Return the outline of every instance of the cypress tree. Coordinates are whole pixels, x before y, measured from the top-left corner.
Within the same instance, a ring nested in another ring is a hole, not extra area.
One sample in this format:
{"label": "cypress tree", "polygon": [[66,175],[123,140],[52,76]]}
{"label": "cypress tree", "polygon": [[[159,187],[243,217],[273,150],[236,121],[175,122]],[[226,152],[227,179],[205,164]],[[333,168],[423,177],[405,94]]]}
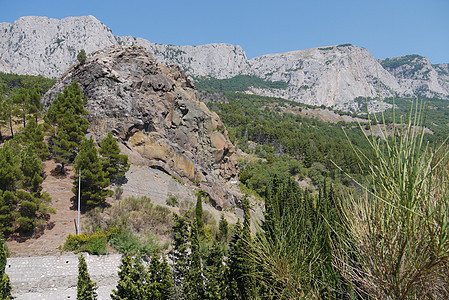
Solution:
{"label": "cypress tree", "polygon": [[219,223],[218,241],[225,243],[227,241],[229,234],[229,228],[228,223],[223,214],[221,214],[221,217]]}
{"label": "cypress tree", "polygon": [[200,235],[202,236],[204,227],[203,211],[202,206],[202,199],[204,195],[205,197],[205,192],[204,190],[200,190],[196,192],[197,196],[197,200],[195,210],[195,215],[196,227]]}
{"label": "cypress tree", "polygon": [[116,289],[112,290],[111,299],[116,300],[143,299],[148,299],[148,288],[147,284],[148,280],[148,275],[142,263],[140,258],[134,258],[128,255],[124,255],[122,258],[121,264],[119,268],[120,270],[118,274],[119,278]]}
{"label": "cypress tree", "polygon": [[172,290],[173,284],[171,271],[165,256],[160,257],[158,254],[154,253],[151,258],[150,264],[148,268],[148,299],[171,299],[172,294]]}
{"label": "cypress tree", "polygon": [[188,256],[189,234],[189,219],[185,216],[181,217],[175,214],[173,215],[174,221],[174,225],[172,229],[173,235],[173,248],[172,252],[173,270],[174,290],[176,299],[184,299],[183,294],[183,283],[187,275],[189,265]]}
{"label": "cypress tree", "polygon": [[[106,189],[110,183],[108,178],[104,174],[101,162],[96,149],[94,142],[91,137],[91,139],[83,141],[80,147],[80,151],[75,160],[75,168],[77,175],[81,169],[81,201],[83,205],[87,205],[88,207],[92,207],[100,205],[104,203],[106,196],[111,195],[111,191]],[[78,175],[75,179],[73,191],[76,195],[78,192],[79,180],[78,182]]]}
{"label": "cypress tree", "polygon": [[11,288],[10,280],[8,274],[6,274],[5,269],[7,261],[6,251],[4,242],[3,238],[0,238],[0,281],[1,279],[0,286],[0,299],[8,300],[10,299],[14,299],[14,298],[11,294],[12,286]]}
{"label": "cypress tree", "polygon": [[206,279],[205,282],[205,299],[215,299],[219,300],[222,299],[226,299],[226,284],[224,258],[223,249],[221,244],[219,241],[215,241],[212,246],[209,250],[205,262],[205,269],[204,273]]}
{"label": "cypress tree", "polygon": [[87,269],[87,265],[84,256],[80,254],[79,259],[78,272],[77,295],[77,300],[92,300],[97,299],[97,295],[96,291],[97,287],[95,283],[91,279]]}
{"label": "cypress tree", "polygon": [[191,252],[189,258],[189,266],[186,278],[184,281],[184,286],[183,290],[185,298],[191,300],[199,300],[204,299],[204,287],[202,271],[201,256],[199,248],[199,236],[196,223],[193,223],[191,227],[191,234],[190,238],[191,244]]}

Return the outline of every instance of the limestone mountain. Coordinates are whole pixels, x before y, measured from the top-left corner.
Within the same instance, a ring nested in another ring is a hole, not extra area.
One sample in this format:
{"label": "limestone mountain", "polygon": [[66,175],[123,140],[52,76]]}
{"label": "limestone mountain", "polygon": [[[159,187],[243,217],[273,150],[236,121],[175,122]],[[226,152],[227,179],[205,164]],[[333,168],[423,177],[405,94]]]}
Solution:
{"label": "limestone mountain", "polygon": [[137,46],[110,46],[89,54],[85,63],[78,63],[72,66],[46,94],[43,99],[44,105],[48,107],[51,103],[64,88],[76,80],[88,99],[86,108],[89,112],[88,118],[91,123],[89,131],[98,143],[111,130],[134,155],[139,155],[146,161],[148,166],[160,169],[186,183],[198,186],[207,192],[216,207],[221,208],[228,206],[235,200],[233,195],[224,188],[224,184],[237,176],[237,161],[234,154],[234,147],[228,137],[227,132],[218,115],[208,109],[205,104],[198,100],[198,94],[190,80],[177,65],[167,66],[156,61],[147,49]]}
{"label": "limestone mountain", "polygon": [[308,104],[331,106],[339,109],[356,110],[358,106],[354,99],[358,97],[377,98],[379,94],[385,97],[394,96],[417,96],[436,97],[445,99],[449,97],[449,76],[447,64],[432,65],[428,59],[420,56],[409,56],[379,60],[373,57],[367,49],[347,44],[322,47],[277,54],[270,54],[248,59],[241,47],[228,44],[213,44],[194,46],[183,46],[161,45],[139,38],[114,36],[111,30],[93,16],[73,17],[59,20],[42,17],[22,17],[12,24],[0,23],[0,71],[34,75],[38,74],[55,78],[59,76],[72,64],[76,62],[76,55],[83,48],[89,53],[108,46],[125,45],[138,45],[147,48],[159,62],[178,65],[192,78],[197,79],[211,77],[221,79],[230,78],[240,75],[252,75],[266,80],[287,82],[288,87],[284,89],[274,89],[249,88],[247,92],[284,98]]}

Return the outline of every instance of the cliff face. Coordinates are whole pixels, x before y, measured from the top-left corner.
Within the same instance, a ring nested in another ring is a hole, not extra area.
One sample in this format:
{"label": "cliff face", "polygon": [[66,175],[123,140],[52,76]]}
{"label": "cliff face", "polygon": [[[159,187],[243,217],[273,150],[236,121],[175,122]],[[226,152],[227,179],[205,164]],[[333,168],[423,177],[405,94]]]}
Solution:
{"label": "cliff face", "polygon": [[0,71],[5,72],[13,72],[18,74],[41,75],[52,78],[57,78],[76,61],[76,57],[80,50],[84,48],[88,53],[117,43],[115,38],[111,30],[93,16],[79,17],[71,17],[60,20],[43,17],[35,17],[32,16],[19,18],[14,24],[0,23]]}
{"label": "cliff face", "polygon": [[110,29],[92,16],[67,18],[59,20],[42,17],[22,17],[13,24],[0,23],[0,71],[34,75],[38,74],[55,78],[59,76],[72,64],[76,62],[76,55],[83,48],[89,53],[109,46],[120,45],[139,45],[149,50],[160,63],[179,65],[191,78],[202,77],[229,78],[239,75],[254,75],[267,80],[288,82],[288,89],[257,89],[253,88],[247,91],[262,95],[280,97],[308,104],[331,106],[342,109],[356,109],[357,105],[353,100],[358,97],[376,98],[380,95],[387,97],[394,95],[409,97],[421,96],[445,98],[449,98],[449,76],[447,65],[432,65],[427,58],[414,55],[377,61],[366,49],[350,45],[329,46],[278,54],[265,55],[248,60],[242,47],[226,44],[213,44],[194,46],[176,46],[156,44],[140,38],[126,37],[115,37]]}
{"label": "cliff face", "polygon": [[161,169],[189,184],[194,184],[205,190],[218,208],[229,206],[234,198],[223,186],[224,182],[235,179],[238,171],[233,146],[222,123],[217,115],[209,110],[204,103],[198,101],[197,92],[183,71],[177,66],[168,66],[158,63],[145,48],[136,46],[112,46],[89,54],[85,64],[76,64],[66,72],[56,84],[44,97],[44,104],[48,107],[62,89],[76,79],[88,100],[86,108],[89,112],[88,118],[91,123],[90,132],[98,142],[111,130],[126,146],[147,160],[149,166]]}

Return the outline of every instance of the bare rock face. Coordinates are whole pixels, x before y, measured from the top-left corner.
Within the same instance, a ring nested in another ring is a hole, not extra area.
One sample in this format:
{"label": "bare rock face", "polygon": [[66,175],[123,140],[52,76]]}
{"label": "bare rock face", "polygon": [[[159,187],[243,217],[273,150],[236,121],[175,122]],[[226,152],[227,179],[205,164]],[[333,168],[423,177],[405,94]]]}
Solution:
{"label": "bare rock face", "polygon": [[145,48],[136,46],[113,46],[89,54],[85,64],[77,64],[67,71],[49,92],[44,97],[44,103],[47,107],[67,85],[77,80],[88,100],[86,108],[89,112],[88,118],[91,123],[90,132],[99,142],[110,130],[131,149],[149,161],[150,166],[161,169],[189,184],[195,184],[207,191],[217,208],[227,207],[236,199],[222,187],[225,181],[236,179],[238,170],[234,152],[234,147],[228,138],[227,131],[217,115],[209,110],[204,103],[199,102],[195,88],[180,67],[159,64]]}
{"label": "bare rock face", "polygon": [[18,74],[39,75],[52,78],[58,77],[76,61],[76,56],[82,48],[88,53],[109,46],[118,44],[111,30],[93,16],[75,17],[71,17],[60,20],[44,17],[30,16],[20,18],[12,24],[6,23],[0,23],[0,71],[5,72],[13,72]]}

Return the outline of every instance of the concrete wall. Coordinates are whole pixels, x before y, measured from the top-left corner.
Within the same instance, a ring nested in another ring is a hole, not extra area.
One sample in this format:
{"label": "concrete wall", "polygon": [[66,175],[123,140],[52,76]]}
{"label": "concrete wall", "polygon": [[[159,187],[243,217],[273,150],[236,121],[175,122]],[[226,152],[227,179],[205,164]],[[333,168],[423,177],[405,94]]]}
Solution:
{"label": "concrete wall", "polygon": [[[78,272],[78,255],[70,255],[34,257],[7,258],[6,272],[10,277],[11,283],[13,287],[13,296],[20,300],[37,300],[41,299],[50,300],[76,299],[76,291]],[[98,299],[110,299],[111,290],[116,287],[121,255],[114,255],[96,256],[85,254],[85,257],[91,279],[98,284]]]}

